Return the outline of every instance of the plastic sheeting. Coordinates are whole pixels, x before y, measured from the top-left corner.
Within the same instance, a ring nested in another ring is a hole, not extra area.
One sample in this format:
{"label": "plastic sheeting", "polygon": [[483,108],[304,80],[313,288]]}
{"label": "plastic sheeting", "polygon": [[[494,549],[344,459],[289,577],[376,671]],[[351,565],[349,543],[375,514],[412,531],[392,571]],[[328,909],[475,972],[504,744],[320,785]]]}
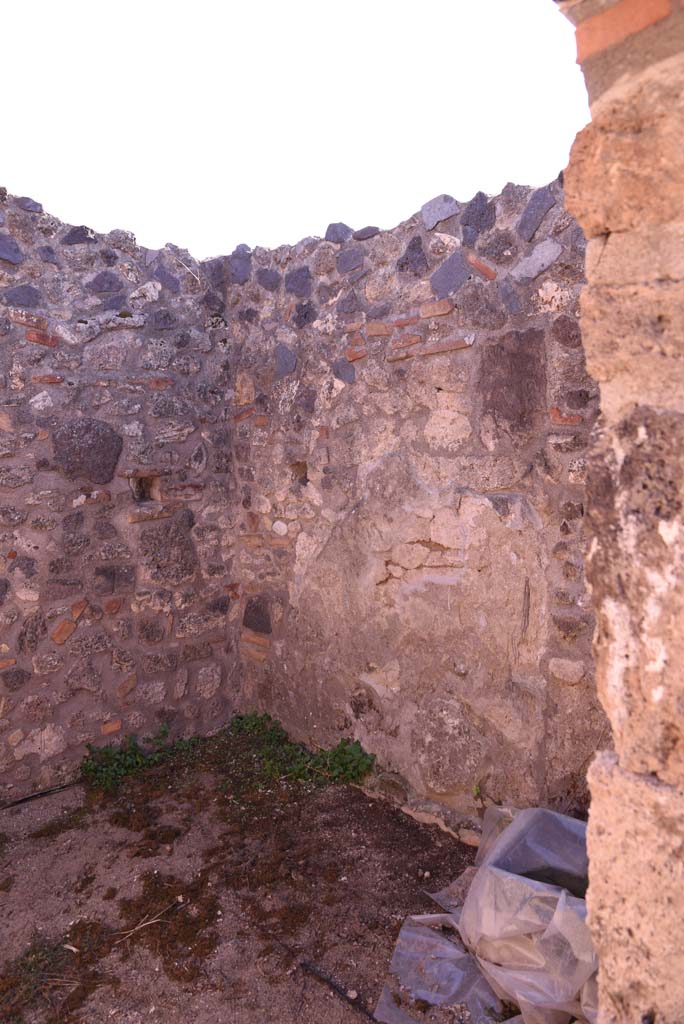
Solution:
{"label": "plastic sheeting", "polygon": [[[401,930],[389,969],[412,999],[442,1007],[466,1006],[474,1024],[487,1024],[507,1018],[504,1005],[518,1009],[520,1024],[567,1024],[574,1019],[595,1024],[597,1016],[597,958],[586,922],[585,896],[587,881],[586,825],[574,819],[541,808],[518,811],[508,808],[491,808],[485,814],[482,843],[476,860],[477,869],[461,908],[458,882],[432,897],[446,913],[408,918]],[[411,1004],[386,986],[376,1010],[376,1019],[384,1024],[412,1024]]]}

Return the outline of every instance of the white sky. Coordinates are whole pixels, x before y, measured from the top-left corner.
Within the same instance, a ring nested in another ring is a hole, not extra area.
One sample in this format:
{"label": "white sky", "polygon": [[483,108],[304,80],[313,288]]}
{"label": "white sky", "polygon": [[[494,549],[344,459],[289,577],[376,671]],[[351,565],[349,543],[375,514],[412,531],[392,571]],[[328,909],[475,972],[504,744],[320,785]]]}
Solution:
{"label": "white sky", "polygon": [[574,135],[590,119],[583,80],[575,61],[573,29],[551,0],[138,0],[19,0],[2,4],[4,102],[0,122],[0,182],[15,194],[32,196],[62,220],[104,231],[120,227],[134,232],[140,243],[157,249],[169,240],[201,257],[230,252],[238,242],[271,247],[324,233],[329,221],[391,228],[442,191],[466,201],[479,189],[496,194],[507,181],[540,186],[565,167]]}

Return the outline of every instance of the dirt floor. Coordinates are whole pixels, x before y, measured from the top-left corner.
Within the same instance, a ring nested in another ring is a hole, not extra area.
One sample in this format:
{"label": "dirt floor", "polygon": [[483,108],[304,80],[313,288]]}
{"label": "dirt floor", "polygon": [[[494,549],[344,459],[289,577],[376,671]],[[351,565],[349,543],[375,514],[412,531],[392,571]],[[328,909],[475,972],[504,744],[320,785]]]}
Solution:
{"label": "dirt floor", "polygon": [[[0,1021],[4,1024],[155,1024],[266,1024],[353,1024],[371,1017],[384,982],[398,929],[407,914],[435,911],[425,892],[442,888],[472,863],[474,851],[434,827],[422,825],[353,786],[266,779],[252,737],[226,734],[124,781],[113,794],[80,786],[0,812]],[[422,1020],[462,1020],[455,1011],[438,1016],[426,1007]]]}

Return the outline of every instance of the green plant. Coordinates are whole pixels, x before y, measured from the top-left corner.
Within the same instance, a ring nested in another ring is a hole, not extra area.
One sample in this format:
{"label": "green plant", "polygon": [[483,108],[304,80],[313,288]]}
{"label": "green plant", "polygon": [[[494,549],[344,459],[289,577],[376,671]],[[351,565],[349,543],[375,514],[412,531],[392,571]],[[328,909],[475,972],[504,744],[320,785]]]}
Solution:
{"label": "green plant", "polygon": [[313,753],[301,744],[292,742],[281,724],[266,714],[251,714],[236,716],[231,723],[231,732],[235,735],[244,735],[254,739],[254,752],[258,760],[259,768],[266,779],[288,779],[316,783],[342,783],[359,782],[371,769],[375,760],[374,755],[367,754],[357,740],[342,739],[334,748]]}
{"label": "green plant", "polygon": [[120,746],[109,745],[98,749],[89,744],[87,746],[88,753],[81,765],[81,776],[90,787],[111,791],[118,788],[123,779],[137,774],[144,769],[158,763],[162,756],[159,751],[147,752],[140,747],[135,736],[126,737]]}
{"label": "green plant", "polygon": [[87,745],[88,754],[81,763],[81,775],[85,782],[92,787],[110,791],[116,790],[124,779],[138,774],[146,769],[159,765],[163,761],[177,755],[187,755],[193,752],[199,742],[199,738],[179,739],[171,743],[167,742],[170,731],[168,723],[162,723],[156,735],[144,738],[145,748],[139,745],[136,735],[125,738],[121,745],[110,745],[99,748]]}

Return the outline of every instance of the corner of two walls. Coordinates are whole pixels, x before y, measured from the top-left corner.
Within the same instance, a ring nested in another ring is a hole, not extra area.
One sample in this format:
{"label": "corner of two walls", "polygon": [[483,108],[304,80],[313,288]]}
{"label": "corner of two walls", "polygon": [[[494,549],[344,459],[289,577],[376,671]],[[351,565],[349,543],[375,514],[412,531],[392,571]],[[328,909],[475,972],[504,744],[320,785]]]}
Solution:
{"label": "corner of two walls", "polygon": [[215,731],[239,708],[255,707],[279,716],[296,737],[314,745],[352,734],[379,757],[381,790],[420,809],[450,808],[456,820],[470,820],[484,801],[572,803],[605,724],[594,694],[590,649],[593,624],[582,576],[585,452],[597,409],[597,388],[586,375],[576,307],[583,282],[584,241],[555,184],[535,191],[510,185],[494,200],[480,193],[467,205],[442,196],[392,232],[332,225],[327,237],[272,251],[239,246],[231,256],[199,263],[173,245],[151,253],[122,231],[103,236],[62,225],[28,200],[6,198],[0,207],[0,348],[6,400],[0,422],[3,628],[0,677],[0,767],[13,793],[73,772],[87,742],[155,731],[163,720],[179,733]]}

